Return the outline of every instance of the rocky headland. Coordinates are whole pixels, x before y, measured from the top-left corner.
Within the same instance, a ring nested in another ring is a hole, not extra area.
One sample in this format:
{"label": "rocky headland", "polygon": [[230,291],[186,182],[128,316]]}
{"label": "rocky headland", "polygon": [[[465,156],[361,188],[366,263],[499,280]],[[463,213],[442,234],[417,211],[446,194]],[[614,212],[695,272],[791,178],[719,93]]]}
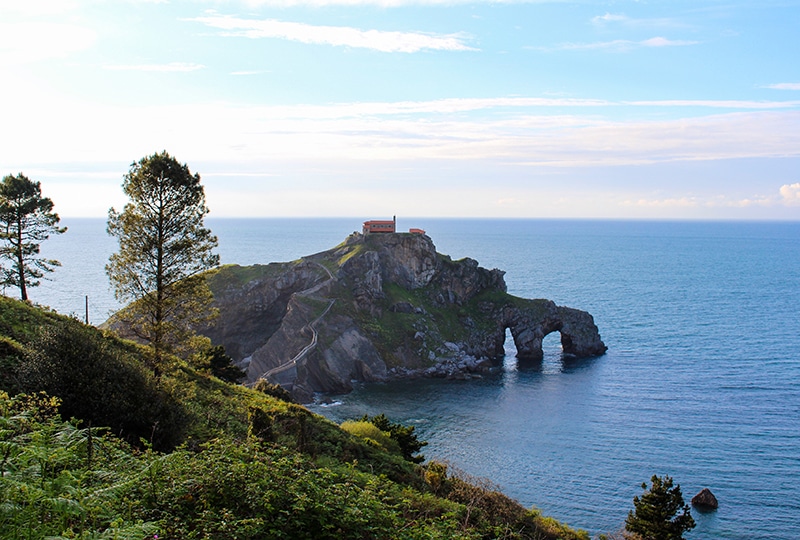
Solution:
{"label": "rocky headland", "polygon": [[200,330],[216,344],[224,346],[228,354],[247,371],[247,383],[263,378],[286,387],[301,403],[311,401],[315,392],[348,393],[354,381],[375,382],[396,378],[429,377],[467,378],[495,369],[503,360],[506,329],[510,329],[520,360],[542,359],[542,339],[551,332],[560,332],[563,354],[580,358],[601,355],[607,350],[590,313],[557,305],[550,300],[518,298],[508,294],[502,270],[481,268],[474,259],[454,260],[437,252],[431,239],[426,235],[405,233],[375,234],[352,233],[340,246],[293,262],[248,266],[226,265],[209,273],[209,283],[220,315],[214,325]]}

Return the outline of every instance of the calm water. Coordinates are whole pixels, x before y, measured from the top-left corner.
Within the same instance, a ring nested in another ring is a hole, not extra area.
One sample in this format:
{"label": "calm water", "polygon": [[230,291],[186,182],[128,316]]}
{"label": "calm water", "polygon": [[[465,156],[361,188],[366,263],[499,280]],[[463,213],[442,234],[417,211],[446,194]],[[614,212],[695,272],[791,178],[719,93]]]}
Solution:
{"label": "calm water", "polygon": [[[474,476],[487,477],[520,502],[593,533],[613,532],[621,526],[641,483],[654,474],[670,474],[681,484],[686,501],[703,487],[709,487],[721,502],[720,510],[707,515],[693,511],[698,526],[687,538],[800,538],[800,223],[724,223],[413,219],[398,223],[403,230],[415,225],[426,229],[442,254],[476,258],[482,266],[503,268],[511,294],[548,299],[592,312],[610,352],[600,358],[566,364],[561,362],[557,334],[546,339],[547,355],[541,365],[517,366],[510,349],[503,374],[473,382],[420,381],[364,387],[317,411],[336,420],[386,412],[393,420],[416,425],[421,437],[429,441],[425,456],[445,460]],[[104,220],[66,220],[70,232],[46,242],[42,251],[64,263],[49,282],[32,291],[33,300],[82,319],[88,294],[90,322],[101,323],[116,306],[102,268],[115,245],[104,233]],[[334,246],[359,227],[358,220],[207,220],[219,238],[222,262],[246,264],[290,260]]]}

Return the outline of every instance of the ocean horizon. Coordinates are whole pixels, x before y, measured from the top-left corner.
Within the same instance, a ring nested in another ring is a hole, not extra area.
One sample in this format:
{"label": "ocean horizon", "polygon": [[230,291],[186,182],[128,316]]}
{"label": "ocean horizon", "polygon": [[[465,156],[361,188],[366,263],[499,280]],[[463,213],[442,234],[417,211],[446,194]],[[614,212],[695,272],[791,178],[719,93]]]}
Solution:
{"label": "ocean horizon", "polygon": [[[483,267],[503,269],[510,294],[528,298],[543,298],[591,312],[609,351],[605,356],[577,362],[561,358],[557,333],[547,337],[545,360],[533,365],[518,365],[510,342],[502,372],[476,381],[416,381],[360,386],[352,394],[332,397],[310,408],[336,421],[384,412],[394,421],[413,424],[430,445],[423,450],[427,458],[444,460],[469,475],[486,478],[523,504],[595,534],[619,531],[642,484],[654,474],[673,476],[687,501],[702,488],[710,488],[721,502],[714,513],[692,512],[699,525],[686,538],[800,538],[800,257],[800,222],[674,221],[404,218],[398,221],[398,229],[424,228],[440,252],[455,258],[472,257]],[[117,244],[105,234],[104,218],[63,219],[70,231],[42,243],[42,254],[63,263],[41,286],[30,290],[32,301],[83,320],[87,310],[90,323],[99,324],[118,308],[103,268]],[[222,264],[262,264],[292,260],[334,247],[361,226],[361,220],[350,218],[208,218],[206,223],[218,237]]]}

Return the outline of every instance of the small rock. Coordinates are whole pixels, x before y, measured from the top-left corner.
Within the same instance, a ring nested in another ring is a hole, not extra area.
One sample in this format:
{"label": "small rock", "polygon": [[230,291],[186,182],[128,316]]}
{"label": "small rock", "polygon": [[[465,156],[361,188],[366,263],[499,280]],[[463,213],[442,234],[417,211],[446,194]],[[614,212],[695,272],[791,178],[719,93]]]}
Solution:
{"label": "small rock", "polygon": [[696,495],[691,499],[691,504],[696,507],[708,509],[718,509],[718,502],[715,496],[708,488],[705,488]]}
{"label": "small rock", "polygon": [[390,307],[388,311],[399,313],[403,313],[407,314],[414,313],[415,309],[413,305],[407,302],[397,302]]}

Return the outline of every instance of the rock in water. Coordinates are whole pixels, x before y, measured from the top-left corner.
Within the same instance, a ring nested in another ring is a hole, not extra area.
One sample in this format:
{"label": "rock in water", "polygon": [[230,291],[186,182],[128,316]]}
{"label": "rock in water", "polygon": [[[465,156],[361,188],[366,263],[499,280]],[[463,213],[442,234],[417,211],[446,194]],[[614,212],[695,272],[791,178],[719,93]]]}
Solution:
{"label": "rock in water", "polygon": [[702,509],[718,509],[718,502],[715,496],[708,488],[705,488],[698,493],[691,500],[692,505],[698,507]]}
{"label": "rock in water", "polygon": [[502,270],[481,268],[474,259],[454,260],[437,252],[431,238],[422,234],[353,234],[335,248],[291,262],[245,267],[230,265],[213,270],[207,277],[219,315],[214,325],[197,330],[221,346],[237,362],[249,361],[247,381],[253,383],[262,378],[286,388],[298,402],[309,402],[316,393],[344,393],[353,390],[353,381],[374,382],[398,378],[431,377],[467,378],[480,375],[502,365],[507,328],[512,335],[520,360],[542,360],[542,339],[553,331],[560,334],[564,357],[587,358],[603,354],[607,349],[590,314],[543,299],[523,299],[508,294]]}

